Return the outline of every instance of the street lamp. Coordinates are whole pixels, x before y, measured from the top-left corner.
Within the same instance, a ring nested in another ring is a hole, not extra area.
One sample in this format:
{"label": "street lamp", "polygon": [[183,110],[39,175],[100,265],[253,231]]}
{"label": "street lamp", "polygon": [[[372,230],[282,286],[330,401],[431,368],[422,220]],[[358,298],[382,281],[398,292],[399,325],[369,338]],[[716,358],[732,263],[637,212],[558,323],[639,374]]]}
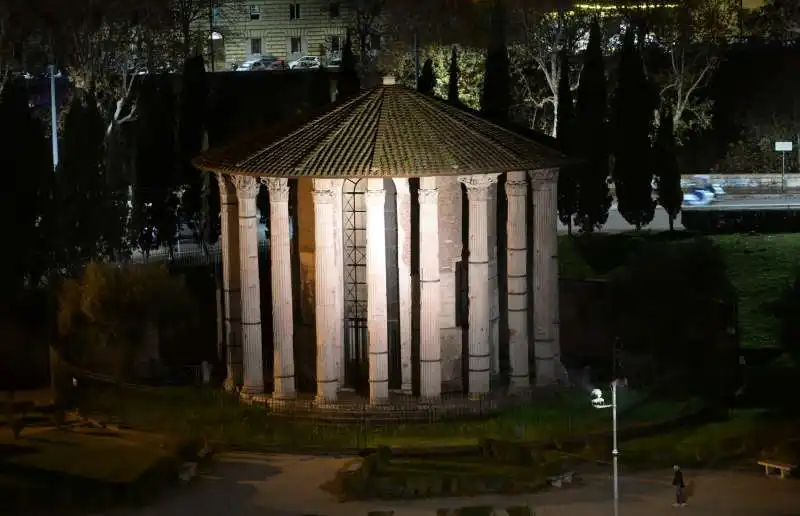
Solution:
{"label": "street lamp", "polygon": [[612,434],[613,444],[612,453],[613,475],[613,508],[614,516],[619,516],[619,493],[618,470],[618,457],[619,453],[618,449],[617,422],[617,392],[618,380],[615,379],[611,384],[612,399],[610,404],[606,403],[603,397],[603,392],[599,389],[592,389],[591,394],[592,398],[591,402],[593,407],[597,409],[606,409],[610,408],[612,412]]}

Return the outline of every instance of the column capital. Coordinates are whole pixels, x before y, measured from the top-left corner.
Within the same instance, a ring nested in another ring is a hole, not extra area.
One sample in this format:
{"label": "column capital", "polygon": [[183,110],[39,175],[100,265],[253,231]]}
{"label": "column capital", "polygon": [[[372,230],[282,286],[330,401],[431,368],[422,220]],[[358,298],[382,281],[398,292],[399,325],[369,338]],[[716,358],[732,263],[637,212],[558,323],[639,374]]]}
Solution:
{"label": "column capital", "polygon": [[268,188],[270,203],[277,202],[289,202],[290,189],[288,179],[284,178],[260,178],[260,182]]}
{"label": "column capital", "polygon": [[236,189],[237,194],[240,199],[255,199],[258,193],[260,186],[260,184],[256,177],[243,175],[231,175],[230,177],[232,182]]}
{"label": "column capital", "polygon": [[534,189],[541,189],[551,184],[553,184],[557,181],[559,169],[555,168],[549,169],[541,169],[528,172]]}
{"label": "column capital", "polygon": [[365,200],[368,203],[385,203],[386,193],[384,189],[377,190],[369,190],[369,189],[364,192]]}
{"label": "column capital", "polygon": [[476,200],[486,200],[489,196],[489,190],[492,185],[497,183],[500,173],[493,173],[489,174],[478,174],[459,176],[457,178],[459,182],[465,185],[469,198]]}
{"label": "column capital", "polygon": [[509,173],[505,186],[505,190],[508,197],[524,197],[527,193],[527,178],[523,175],[520,177],[512,177]]}
{"label": "column capital", "polygon": [[439,191],[437,187],[433,189],[422,189],[418,190],[418,201],[420,205],[425,204],[438,204]]}
{"label": "column capital", "polygon": [[314,204],[333,204],[335,200],[335,192],[331,189],[317,189],[315,188],[312,193]]}
{"label": "column capital", "polygon": [[224,197],[236,197],[236,188],[231,179],[228,175],[220,173],[215,173],[216,178],[218,182],[220,194]]}

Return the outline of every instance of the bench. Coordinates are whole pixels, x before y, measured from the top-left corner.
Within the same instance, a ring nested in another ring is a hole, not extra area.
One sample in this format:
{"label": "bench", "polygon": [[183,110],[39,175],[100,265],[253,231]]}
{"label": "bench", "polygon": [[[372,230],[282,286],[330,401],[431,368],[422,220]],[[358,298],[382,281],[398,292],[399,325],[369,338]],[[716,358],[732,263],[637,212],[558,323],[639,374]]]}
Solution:
{"label": "bench", "polygon": [[559,488],[564,484],[571,484],[573,480],[574,475],[574,471],[569,471],[555,476],[549,477],[548,480],[551,486]]}
{"label": "bench", "polygon": [[768,477],[769,475],[774,472],[779,474],[781,479],[785,479],[791,472],[791,471],[797,467],[794,465],[766,460],[758,461],[758,465],[765,467],[765,473]]}

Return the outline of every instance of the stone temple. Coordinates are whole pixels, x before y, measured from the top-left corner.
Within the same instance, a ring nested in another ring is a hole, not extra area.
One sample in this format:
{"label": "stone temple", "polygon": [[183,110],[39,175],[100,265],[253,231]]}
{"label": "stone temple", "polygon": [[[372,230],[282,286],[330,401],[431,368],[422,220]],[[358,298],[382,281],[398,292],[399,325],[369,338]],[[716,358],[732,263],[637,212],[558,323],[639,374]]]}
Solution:
{"label": "stone temple", "polygon": [[[228,372],[227,384],[253,395],[265,394],[261,314],[272,316],[274,400],[296,397],[296,321],[300,295],[308,298],[316,335],[316,401],[331,404],[361,376],[368,386],[370,403],[384,403],[395,388],[433,401],[453,385],[473,396],[487,395],[504,356],[510,390],[552,384],[560,379],[556,186],[558,171],[569,159],[556,150],[487,121],[476,114],[399,85],[387,77],[382,84],[334,107],[309,122],[275,126],[268,131],[206,152],[195,160],[196,167],[219,178],[221,201],[221,235]],[[261,308],[256,197],[262,183],[268,188],[272,306]],[[299,253],[291,252],[291,220],[299,224],[295,234],[313,234],[313,243]],[[498,245],[498,211],[507,213],[505,240]],[[505,270],[499,278],[498,248],[505,249]],[[296,215],[290,218],[290,197],[294,197]],[[308,204],[295,200],[310,191]],[[506,210],[498,210],[498,201],[505,202]],[[299,193],[289,196],[292,184]]]}

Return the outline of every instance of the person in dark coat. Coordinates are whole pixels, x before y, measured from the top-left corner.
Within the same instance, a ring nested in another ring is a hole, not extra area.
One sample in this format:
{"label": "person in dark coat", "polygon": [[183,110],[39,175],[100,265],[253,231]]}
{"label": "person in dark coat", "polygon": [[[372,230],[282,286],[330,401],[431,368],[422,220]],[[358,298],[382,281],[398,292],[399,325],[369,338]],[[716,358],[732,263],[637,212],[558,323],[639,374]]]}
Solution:
{"label": "person in dark coat", "polygon": [[674,473],[673,478],[672,484],[675,489],[675,494],[676,500],[673,506],[676,507],[682,507],[688,505],[686,504],[685,491],[686,485],[685,485],[683,473],[678,465],[674,465],[673,468]]}

